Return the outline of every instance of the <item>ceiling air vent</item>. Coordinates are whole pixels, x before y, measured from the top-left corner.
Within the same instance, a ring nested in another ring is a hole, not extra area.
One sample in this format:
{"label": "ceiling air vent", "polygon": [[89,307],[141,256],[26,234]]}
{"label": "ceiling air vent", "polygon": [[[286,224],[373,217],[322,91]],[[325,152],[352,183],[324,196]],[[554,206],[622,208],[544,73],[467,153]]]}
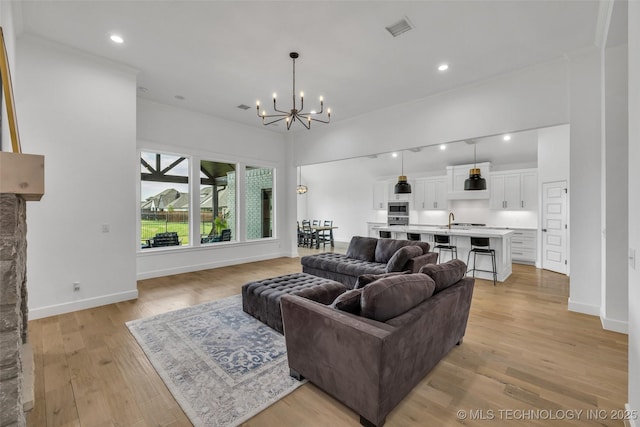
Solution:
{"label": "ceiling air vent", "polygon": [[236,107],[243,110],[247,110],[252,107],[250,107],[244,104],[241,104]]}
{"label": "ceiling air vent", "polygon": [[406,16],[404,18],[397,22],[392,25],[385,27],[388,32],[394,37],[396,37],[412,29],[413,25]]}

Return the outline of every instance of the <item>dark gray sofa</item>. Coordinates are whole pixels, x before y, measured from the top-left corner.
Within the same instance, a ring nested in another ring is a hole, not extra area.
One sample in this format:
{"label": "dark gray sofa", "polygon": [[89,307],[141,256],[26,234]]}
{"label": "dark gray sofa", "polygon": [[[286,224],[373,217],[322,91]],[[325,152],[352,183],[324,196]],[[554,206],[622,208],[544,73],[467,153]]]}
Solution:
{"label": "dark gray sofa", "polygon": [[304,377],[358,413],[362,425],[382,427],[388,414],[456,344],[460,344],[465,333],[475,280],[465,276],[466,266],[460,259],[441,264],[424,266],[421,271],[430,273],[402,274],[381,278],[360,289],[351,290],[339,295],[332,305],[325,305],[294,295],[282,296],[281,305],[290,374],[300,380]]}
{"label": "dark gray sofa", "polygon": [[[305,256],[301,258],[303,272],[343,283],[350,289],[354,287],[358,276],[365,274],[379,274],[397,271],[408,271],[417,273],[421,267],[427,264],[436,264],[438,255],[436,252],[429,252],[431,246],[426,242],[392,239],[379,239],[371,237],[354,236],[350,242],[346,254],[328,253],[323,253]],[[409,246],[412,246],[408,249],[402,249]]]}

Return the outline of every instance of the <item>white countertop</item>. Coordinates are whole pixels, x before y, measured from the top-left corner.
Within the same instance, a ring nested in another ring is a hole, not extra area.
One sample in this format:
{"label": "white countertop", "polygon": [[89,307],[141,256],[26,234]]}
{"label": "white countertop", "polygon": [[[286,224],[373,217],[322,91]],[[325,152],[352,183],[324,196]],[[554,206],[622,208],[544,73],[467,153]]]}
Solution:
{"label": "white countertop", "polygon": [[481,227],[450,228],[441,226],[412,225],[406,226],[392,226],[382,225],[384,226],[373,227],[373,229],[396,232],[423,233],[428,233],[448,235],[483,237],[490,237],[501,238],[509,235],[513,233],[513,230],[507,229],[497,229]]}

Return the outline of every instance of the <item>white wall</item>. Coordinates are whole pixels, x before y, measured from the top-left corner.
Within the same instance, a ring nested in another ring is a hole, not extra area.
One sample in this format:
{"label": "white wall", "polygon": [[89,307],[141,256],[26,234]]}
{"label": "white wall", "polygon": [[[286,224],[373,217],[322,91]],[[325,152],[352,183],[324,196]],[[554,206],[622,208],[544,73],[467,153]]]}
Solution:
{"label": "white wall", "polygon": [[[417,101],[380,110],[348,120],[335,123],[330,126],[315,129],[313,133],[295,132],[295,164],[311,164],[333,160],[358,157],[401,149],[430,145],[567,123],[569,119],[567,96],[567,63],[563,59],[533,67],[477,84],[446,92]],[[332,111],[337,118],[340,111]]]}
{"label": "white wall", "polygon": [[[629,212],[629,245],[636,253],[635,267],[629,267],[628,271],[629,275],[628,298],[629,303],[628,310],[629,317],[628,324],[629,365],[628,374],[628,382],[629,392],[627,409],[640,413],[640,353],[640,265],[638,256],[640,249],[640,224],[638,220],[640,216],[640,193],[637,187],[637,176],[630,173],[628,178]],[[640,2],[628,2],[628,83],[629,87],[628,98],[628,111],[630,119],[640,117]],[[629,120],[629,171],[635,171],[640,163],[640,122],[636,120]],[[640,420],[633,420],[631,426],[640,427]]]}
{"label": "white wall", "polygon": [[379,221],[386,222],[386,211],[376,211],[372,209],[373,189],[372,185],[375,179],[375,171],[370,168],[367,163],[368,158],[347,160],[304,166],[302,170],[302,182],[308,186],[308,193],[297,197],[298,203],[298,220],[306,219],[333,220],[335,226],[340,227],[334,231],[334,238],[339,241],[349,242],[352,236],[357,235],[366,236],[368,232],[366,221]]}
{"label": "white wall", "polygon": [[628,150],[628,77],[627,44],[605,48],[604,77],[604,86],[605,92],[604,107],[603,174],[603,184],[605,188],[603,195],[603,273],[601,317],[603,326],[608,329],[620,332],[627,332],[628,309],[628,261],[627,257],[628,247],[628,170],[627,166]]}
{"label": "white wall", "polygon": [[[15,55],[15,37],[13,3],[5,1],[0,1],[0,26],[2,27],[10,73],[12,74],[13,85],[15,86],[16,70]],[[1,131],[2,151],[12,151],[6,108],[4,99],[5,95],[3,90],[1,102],[1,119],[2,127]]]}
{"label": "white wall", "polygon": [[[39,39],[22,37],[17,42],[15,92],[23,151],[45,155],[45,194],[40,202],[28,204],[28,283],[30,318],[37,318],[137,297],[135,274],[135,211],[136,148],[135,130],[136,84],[135,73],[93,57]],[[110,233],[101,233],[102,224],[109,224]],[[72,284],[80,281],[80,292],[74,292]]]}
{"label": "white wall", "polygon": [[[291,175],[295,172],[285,162],[291,157],[284,137],[280,134],[238,124],[211,116],[139,99],[137,119],[137,147],[143,150],[156,150],[198,156],[204,159],[237,162],[246,165],[276,167],[275,201],[276,211],[276,238],[252,243],[243,242],[194,248],[185,248],[165,250],[147,250],[137,253],[137,278],[141,279],[278,257],[295,254],[292,244],[295,229],[287,200],[295,196],[295,188],[292,184]],[[239,185],[238,200],[244,200],[243,186]],[[243,235],[242,230],[238,233],[241,241]]]}
{"label": "white wall", "polygon": [[571,268],[569,310],[600,316],[601,294],[601,157],[601,85],[601,63],[600,52],[595,48],[571,57],[570,64],[570,122],[571,126],[570,139],[570,156],[571,206],[569,214],[569,223],[571,227],[570,242],[570,258],[573,264]]}
{"label": "white wall", "polygon": [[570,125],[543,128],[538,130],[538,177],[540,182],[569,181],[569,176],[570,148],[569,144],[570,138]]}

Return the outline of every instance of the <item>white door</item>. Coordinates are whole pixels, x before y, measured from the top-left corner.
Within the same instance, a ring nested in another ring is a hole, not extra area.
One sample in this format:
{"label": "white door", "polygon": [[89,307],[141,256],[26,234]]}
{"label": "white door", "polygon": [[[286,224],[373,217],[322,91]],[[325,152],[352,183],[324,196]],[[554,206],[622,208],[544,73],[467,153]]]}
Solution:
{"label": "white door", "polygon": [[542,267],[545,269],[565,274],[567,270],[566,257],[567,240],[566,189],[566,181],[543,183],[542,210]]}

